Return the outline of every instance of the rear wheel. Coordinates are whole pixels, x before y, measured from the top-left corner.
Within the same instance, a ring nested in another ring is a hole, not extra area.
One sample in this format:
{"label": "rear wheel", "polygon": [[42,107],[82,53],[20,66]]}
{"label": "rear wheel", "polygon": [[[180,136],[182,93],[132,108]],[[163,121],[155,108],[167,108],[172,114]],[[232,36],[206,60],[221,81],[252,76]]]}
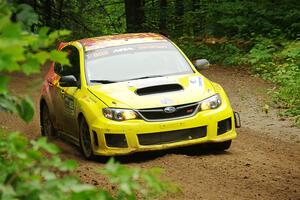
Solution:
{"label": "rear wheel", "polygon": [[94,157],[92,146],[90,134],[89,127],[84,117],[82,117],[79,122],[79,134],[80,144],[81,150],[85,158],[89,159],[89,160],[94,158],[95,156]]}
{"label": "rear wheel", "polygon": [[224,151],[230,148],[232,141],[233,140],[228,140],[228,141],[217,143],[211,143],[210,146],[211,150],[218,151]]}
{"label": "rear wheel", "polygon": [[56,135],[54,127],[50,117],[50,113],[48,107],[45,105],[43,105],[41,109],[41,132],[42,136],[45,136],[50,138]]}

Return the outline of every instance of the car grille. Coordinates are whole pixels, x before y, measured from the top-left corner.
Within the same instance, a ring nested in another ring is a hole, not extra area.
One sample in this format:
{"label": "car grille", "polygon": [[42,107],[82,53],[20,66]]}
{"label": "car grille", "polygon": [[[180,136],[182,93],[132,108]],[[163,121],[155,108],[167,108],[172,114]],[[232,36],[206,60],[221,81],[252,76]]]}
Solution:
{"label": "car grille", "polygon": [[175,119],[188,117],[193,116],[196,112],[198,108],[199,103],[197,102],[198,103],[193,103],[175,106],[173,106],[176,110],[172,113],[168,113],[163,110],[167,107],[154,108],[150,109],[145,109],[137,110],[142,117],[143,118],[147,121],[155,121],[170,120]]}
{"label": "car grille", "polygon": [[152,133],[142,134],[137,134],[140,146],[141,145],[155,145],[171,143],[183,141],[196,139],[201,138],[206,136],[207,132],[207,127],[205,126],[201,126],[203,127],[197,127],[195,128],[178,130],[163,132]]}

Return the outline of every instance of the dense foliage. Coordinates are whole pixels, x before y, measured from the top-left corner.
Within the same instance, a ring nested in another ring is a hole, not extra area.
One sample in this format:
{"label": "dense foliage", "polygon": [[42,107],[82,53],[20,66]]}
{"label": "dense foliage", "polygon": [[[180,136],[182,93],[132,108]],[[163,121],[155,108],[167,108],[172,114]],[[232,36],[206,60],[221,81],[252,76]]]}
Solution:
{"label": "dense foliage", "polygon": [[300,101],[299,97],[300,93],[300,41],[297,40],[293,41],[289,41],[284,39],[275,41],[271,39],[264,38],[256,38],[256,43],[247,55],[244,61],[245,62],[250,64],[254,73],[258,74],[265,79],[276,83],[279,87],[278,89],[271,91],[273,95],[273,99],[276,104],[281,108],[286,110],[280,114],[291,116],[298,116],[296,119],[296,123],[300,125]]}
{"label": "dense foliage", "polygon": [[136,168],[127,168],[117,163],[113,160],[109,161],[101,173],[108,176],[111,183],[116,185],[116,191],[112,194],[104,189],[97,188],[92,185],[79,183],[81,182],[71,174],[76,168],[76,162],[72,160],[68,160],[62,161],[59,156],[59,149],[54,145],[46,141],[46,138],[41,138],[36,141],[29,141],[18,133],[8,133],[7,135],[1,132],[0,137],[0,198],[3,200],[25,199],[36,200],[50,199],[69,200],[85,200],[130,199],[136,199],[137,195],[142,199],[152,199],[163,195],[167,191],[175,190],[177,188],[158,179],[160,169],[143,170]]}
{"label": "dense foliage", "polygon": [[213,0],[147,0],[91,0],[87,1],[81,0],[16,0],[17,2],[30,4],[40,16],[40,25],[45,25],[55,29],[65,28],[73,31],[72,38],[79,38],[98,35],[129,32],[138,32],[142,31],[161,32],[166,34],[173,38],[185,36],[201,37],[208,36],[236,38],[251,38],[255,35],[281,35],[283,34],[292,39],[299,37],[300,21],[300,12],[298,0],[283,0],[279,1],[261,0],[247,1]]}
{"label": "dense foliage", "polygon": [[[49,28],[40,28],[37,32],[33,33],[27,31],[27,27],[37,22],[38,16],[33,11],[31,7],[27,5],[19,5],[15,6],[7,5],[5,1],[1,1],[0,4],[0,71],[2,72],[0,76],[0,111],[4,111],[19,114],[20,117],[27,122],[31,120],[34,114],[33,105],[30,99],[26,97],[13,96],[9,92],[7,88],[10,79],[8,73],[17,72],[21,72],[27,75],[39,72],[41,63],[42,65],[47,60],[51,60],[63,63],[68,65],[68,60],[64,52],[60,52],[56,50],[47,51],[46,49],[60,36],[68,34],[69,32],[64,30],[60,31],[56,31],[49,33]],[[14,22],[11,19],[12,17],[16,18]]]}

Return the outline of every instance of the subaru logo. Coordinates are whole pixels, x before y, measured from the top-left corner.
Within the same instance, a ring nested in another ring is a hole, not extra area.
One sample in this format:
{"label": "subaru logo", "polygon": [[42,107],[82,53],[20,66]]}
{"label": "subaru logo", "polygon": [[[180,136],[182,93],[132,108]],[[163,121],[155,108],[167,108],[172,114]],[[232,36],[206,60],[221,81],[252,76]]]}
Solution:
{"label": "subaru logo", "polygon": [[166,107],[165,109],[164,107],[164,112],[167,113],[173,113],[177,110],[176,109],[175,107]]}

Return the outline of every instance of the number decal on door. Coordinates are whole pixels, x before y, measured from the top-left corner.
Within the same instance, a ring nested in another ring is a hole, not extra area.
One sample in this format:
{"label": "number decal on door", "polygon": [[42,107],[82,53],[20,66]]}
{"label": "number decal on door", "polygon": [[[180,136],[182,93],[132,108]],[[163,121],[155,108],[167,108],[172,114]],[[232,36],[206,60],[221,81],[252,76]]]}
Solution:
{"label": "number decal on door", "polygon": [[74,115],[75,107],[74,100],[75,99],[67,95],[66,94],[64,98],[65,106],[65,110],[68,114],[73,115]]}

